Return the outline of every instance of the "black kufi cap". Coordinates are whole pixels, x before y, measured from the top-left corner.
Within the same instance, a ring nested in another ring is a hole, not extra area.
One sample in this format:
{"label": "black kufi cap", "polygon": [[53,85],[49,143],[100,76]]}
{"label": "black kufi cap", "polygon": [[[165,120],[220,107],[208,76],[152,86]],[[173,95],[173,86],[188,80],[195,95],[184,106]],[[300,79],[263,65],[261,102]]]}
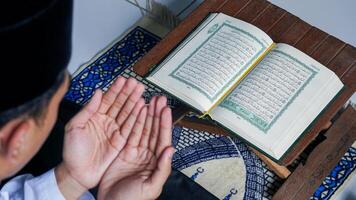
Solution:
{"label": "black kufi cap", "polygon": [[45,92],[54,84],[57,79],[59,74],[65,69],[69,61],[71,52],[72,9],[73,5],[72,0],[2,0],[0,4],[0,85],[0,114],[5,111],[14,108],[42,95]]}

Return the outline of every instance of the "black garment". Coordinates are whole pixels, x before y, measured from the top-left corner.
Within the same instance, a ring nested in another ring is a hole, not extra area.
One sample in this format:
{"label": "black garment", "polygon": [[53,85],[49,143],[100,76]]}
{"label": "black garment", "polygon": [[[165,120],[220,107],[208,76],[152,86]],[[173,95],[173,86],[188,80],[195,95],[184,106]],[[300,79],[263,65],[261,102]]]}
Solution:
{"label": "black garment", "polygon": [[[28,173],[32,174],[35,176],[41,175],[50,169],[58,165],[62,160],[62,156],[64,133],[64,127],[67,122],[80,110],[80,106],[79,106],[68,101],[63,101],[60,106],[58,119],[56,124],[52,132],[39,152],[30,162],[25,168],[20,171],[16,176],[21,174]],[[162,193],[158,199],[161,200],[195,200],[199,199],[204,200],[213,200],[218,199],[202,187],[180,172],[180,171],[173,169],[171,174],[164,186]],[[97,188],[93,188],[90,192],[96,196]],[[6,181],[2,182],[6,184]]]}

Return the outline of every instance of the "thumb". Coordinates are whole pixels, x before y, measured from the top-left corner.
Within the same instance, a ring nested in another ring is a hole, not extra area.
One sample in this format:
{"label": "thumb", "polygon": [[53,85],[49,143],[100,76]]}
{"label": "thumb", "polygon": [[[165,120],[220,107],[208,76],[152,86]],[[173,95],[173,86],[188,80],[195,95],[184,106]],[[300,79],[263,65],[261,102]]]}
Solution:
{"label": "thumb", "polygon": [[175,151],[173,147],[167,147],[161,154],[161,155],[158,161],[157,166],[150,178],[147,181],[149,187],[152,192],[159,192],[161,191],[164,184],[168,178],[171,172],[171,165],[172,159],[174,152]]}
{"label": "thumb", "polygon": [[85,105],[79,113],[78,113],[71,119],[70,124],[76,126],[81,125],[87,122],[95,113],[98,110],[101,103],[102,95],[103,95],[101,90],[99,89],[97,90],[96,90],[93,96],[90,101]]}

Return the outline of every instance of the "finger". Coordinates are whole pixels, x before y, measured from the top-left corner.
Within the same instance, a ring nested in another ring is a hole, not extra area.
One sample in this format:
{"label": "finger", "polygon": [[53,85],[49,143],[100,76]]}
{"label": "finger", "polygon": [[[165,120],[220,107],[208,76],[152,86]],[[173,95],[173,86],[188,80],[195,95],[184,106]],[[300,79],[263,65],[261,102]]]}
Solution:
{"label": "finger", "polygon": [[168,178],[171,172],[171,167],[172,159],[174,152],[174,148],[172,147],[167,147],[163,152],[158,161],[156,169],[154,170],[152,175],[148,178],[146,182],[145,182],[150,189],[150,190],[154,192],[157,191],[161,191],[162,188],[165,182]]}
{"label": "finger", "polygon": [[157,98],[155,95],[151,100],[149,105],[146,119],[142,135],[139,146],[145,148],[147,148],[148,147],[150,135],[152,127],[154,114],[155,110],[155,107]]}
{"label": "finger", "polygon": [[126,80],[126,78],[122,77],[120,77],[116,79],[116,80],[110,87],[108,91],[104,94],[101,105],[100,104],[99,112],[103,114],[107,112],[112,104],[113,104],[116,98],[122,89],[125,84]]}
{"label": "finger", "polygon": [[172,146],[172,115],[171,110],[169,107],[165,107],[162,112],[160,120],[160,126],[158,140],[156,150],[156,155],[161,155],[162,151],[166,148],[170,146]]}
{"label": "finger", "polygon": [[128,98],[125,103],[123,107],[120,111],[119,114],[116,118],[116,122],[120,125],[125,121],[130,114],[132,110],[137,102],[141,97],[144,91],[144,85],[140,83],[135,87],[135,88],[132,93]]}
{"label": "finger", "polygon": [[98,89],[99,90],[96,90],[93,96],[89,102],[83,107],[81,111],[72,118],[70,124],[78,125],[82,125],[86,123],[97,111],[101,103],[102,99],[102,91]]}
{"label": "finger", "polygon": [[147,106],[144,106],[141,110],[139,115],[133,127],[127,143],[128,144],[133,147],[137,147],[139,144],[142,134],[143,129],[144,127],[145,121],[147,114]]}
{"label": "finger", "polygon": [[112,134],[111,139],[111,144],[120,152],[122,148],[126,145],[128,136],[129,135],[133,125],[130,124],[134,124],[136,120],[138,114],[144,105],[144,99],[141,99],[136,105],[132,113],[130,118],[126,121],[124,126],[119,129]]}
{"label": "finger", "polygon": [[124,105],[127,99],[131,94],[134,90],[137,85],[137,81],[133,78],[129,78],[125,83],[122,89],[111,106],[110,107],[107,113],[108,115],[109,116],[115,119],[120,111]]}
{"label": "finger", "polygon": [[149,140],[149,149],[153,152],[155,152],[159,133],[160,124],[160,120],[163,108],[165,107],[167,102],[167,98],[164,96],[159,96],[156,102],[154,118],[153,117],[153,122],[152,129]]}
{"label": "finger", "polygon": [[145,102],[143,98],[141,98],[137,103],[133,109],[133,110],[130,115],[129,115],[127,119],[122,126],[120,130],[121,134],[124,138],[128,138],[129,134],[130,134],[135,123],[140,112],[140,111],[145,104]]}

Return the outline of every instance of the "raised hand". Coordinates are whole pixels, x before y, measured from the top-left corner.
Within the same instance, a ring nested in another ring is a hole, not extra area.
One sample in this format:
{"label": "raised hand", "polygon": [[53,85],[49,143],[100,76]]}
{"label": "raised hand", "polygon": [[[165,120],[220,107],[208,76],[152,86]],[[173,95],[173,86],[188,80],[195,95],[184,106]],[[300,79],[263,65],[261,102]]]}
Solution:
{"label": "raised hand", "polygon": [[154,199],[158,197],[162,190],[163,185],[167,179],[171,171],[171,162],[174,151],[171,143],[172,137],[172,117],[170,108],[165,105],[167,101],[165,97],[154,97],[151,101],[149,107],[145,107],[141,110],[133,129],[125,146],[114,161],[109,167],[100,183],[99,188],[98,199],[133,199],[137,200],[148,199]]}
{"label": "raised hand", "polygon": [[84,188],[87,189],[94,187],[98,184],[104,173],[125,145],[138,115],[141,109],[144,105],[144,101],[141,97],[145,87],[134,79],[126,79],[121,77],[116,80],[108,91],[103,95],[100,90],[96,91],[90,102],[68,123],[65,129],[65,137],[63,157],[64,161],[56,170],[57,177],[67,173],[72,178]]}

